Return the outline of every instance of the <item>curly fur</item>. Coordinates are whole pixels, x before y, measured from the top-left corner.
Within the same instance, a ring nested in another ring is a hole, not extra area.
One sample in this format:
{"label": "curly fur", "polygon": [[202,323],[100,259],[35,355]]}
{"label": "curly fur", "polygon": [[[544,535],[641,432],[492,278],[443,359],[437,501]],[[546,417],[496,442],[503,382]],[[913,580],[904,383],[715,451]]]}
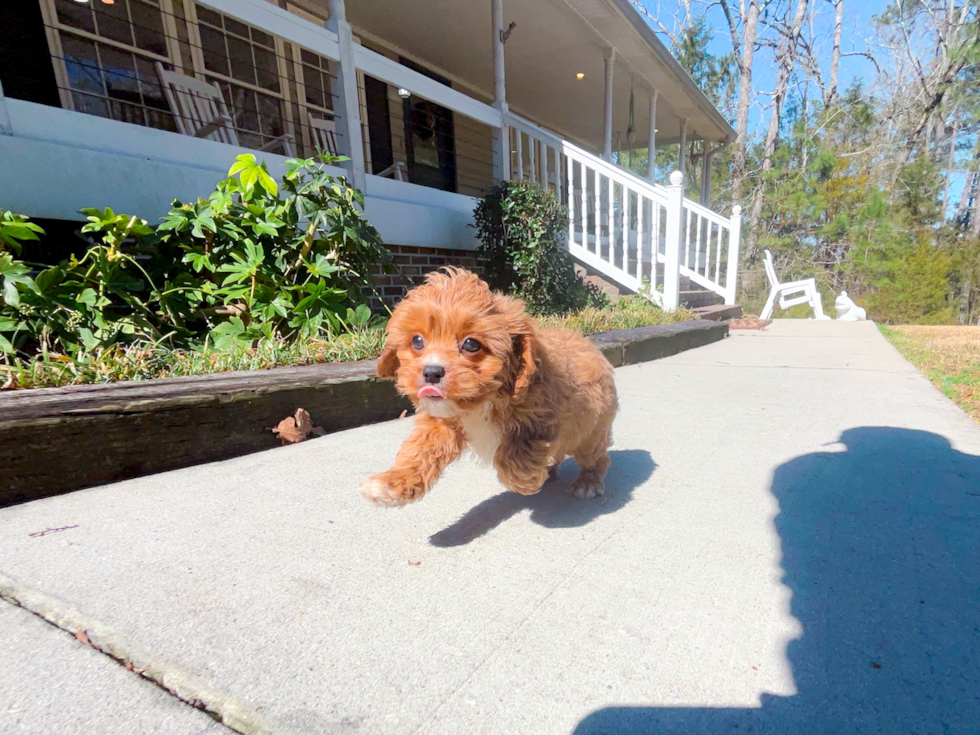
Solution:
{"label": "curly fur", "polygon": [[[416,501],[432,488],[444,468],[468,448],[493,465],[503,486],[520,494],[536,494],[567,455],[574,457],[581,471],[568,491],[578,497],[590,497],[603,491],[603,479],[610,465],[611,424],[618,407],[613,368],[596,347],[578,333],[569,330],[540,328],[517,299],[493,292],[477,275],[452,267],[445,272],[430,274],[423,285],[412,290],[394,311],[387,327],[387,341],[377,366],[378,376],[395,379],[397,389],[416,406],[415,428],[398,453],[390,470],[367,479],[361,489],[366,498],[377,505],[396,506]],[[427,365],[440,365],[446,371],[438,386],[444,398],[418,396],[426,385],[422,369]],[[481,349],[471,353],[461,347],[468,338],[478,341]],[[422,339],[422,348],[412,344],[416,336]]]}

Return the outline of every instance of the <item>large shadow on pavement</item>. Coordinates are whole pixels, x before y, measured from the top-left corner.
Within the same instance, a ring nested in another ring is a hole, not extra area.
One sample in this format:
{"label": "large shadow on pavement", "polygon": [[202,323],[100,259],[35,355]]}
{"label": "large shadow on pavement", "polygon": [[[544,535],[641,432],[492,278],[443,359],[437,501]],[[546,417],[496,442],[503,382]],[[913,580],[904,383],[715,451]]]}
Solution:
{"label": "large shadow on pavement", "polygon": [[523,511],[530,510],[532,521],[549,528],[570,528],[583,526],[600,516],[617,511],[630,501],[633,491],[653,474],[656,466],[648,451],[639,450],[616,450],[609,452],[612,463],[606,477],[604,495],[582,501],[569,497],[564,491],[577,475],[577,468],[571,459],[561,465],[559,479],[549,483],[536,495],[524,496],[510,492],[503,492],[480,503],[451,525],[430,537],[430,544],[439,547],[453,547],[470,543]]}
{"label": "large shadow on pavement", "polygon": [[775,523],[782,542],[784,582],[792,591],[791,612],[802,623],[803,635],[788,645],[787,652],[799,694],[789,697],[763,695],[760,708],[614,707],[593,712],[578,725],[574,735],[649,733],[933,733],[980,734],[980,457],[959,453],[943,437],[926,432],[869,426],[844,432],[839,439],[847,451],[827,451],[799,457],[777,468],[771,488],[781,507]]}

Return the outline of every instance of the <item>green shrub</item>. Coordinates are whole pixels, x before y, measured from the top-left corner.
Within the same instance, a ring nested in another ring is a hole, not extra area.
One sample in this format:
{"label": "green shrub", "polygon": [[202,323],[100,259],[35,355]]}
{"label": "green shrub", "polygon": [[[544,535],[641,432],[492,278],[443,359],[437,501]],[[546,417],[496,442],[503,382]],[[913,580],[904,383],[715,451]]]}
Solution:
{"label": "green shrub", "polygon": [[523,298],[532,314],[568,313],[590,306],[602,306],[606,299],[598,290],[582,281],[574,271],[573,261],[566,247],[568,215],[552,191],[546,191],[537,184],[526,182],[499,182],[481,199],[474,213],[475,224],[480,242],[479,254],[484,258],[484,276],[492,288]]}
{"label": "green shrub", "polygon": [[366,328],[373,318],[364,301],[371,288],[371,269],[391,260],[376,230],[363,218],[361,194],[323,171],[324,165],[311,159],[288,161],[281,187],[251,154],[241,155],[210,198],[186,204],[177,201],[156,232],[138,217],[89,208],[82,233],[97,238],[85,253],[47,268],[14,258],[24,244],[44,232],[24,217],[4,212],[0,221],[0,354],[58,352],[80,360],[82,355],[120,343],[165,343],[172,349],[210,342],[220,347],[251,346],[260,341],[283,341],[332,335],[344,330]]}
{"label": "green shrub", "polygon": [[392,259],[375,228],[362,216],[363,198],[359,192],[324,171],[324,164],[310,159],[288,161],[281,188],[252,154],[242,155],[209,199],[189,204],[177,202],[158,230],[163,244],[176,245],[201,282],[200,288],[183,291],[193,304],[208,309],[210,318],[219,313],[228,317],[211,331],[217,345],[275,338],[306,338],[340,331],[349,319],[365,320],[351,308],[362,305],[366,291],[372,289],[371,272],[378,264],[387,265]]}

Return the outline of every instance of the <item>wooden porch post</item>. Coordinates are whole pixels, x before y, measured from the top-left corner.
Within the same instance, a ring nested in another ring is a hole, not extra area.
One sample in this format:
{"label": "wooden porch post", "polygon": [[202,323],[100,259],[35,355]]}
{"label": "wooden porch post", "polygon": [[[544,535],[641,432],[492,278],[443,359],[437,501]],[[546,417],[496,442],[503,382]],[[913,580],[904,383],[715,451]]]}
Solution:
{"label": "wooden porch post", "polygon": [[339,146],[342,153],[350,159],[343,164],[348,171],[351,185],[360,191],[365,192],[366,181],[365,162],[356,69],[353,50],[354,46],[351,25],[347,22],[344,0],[329,0],[329,19],[325,25],[327,29],[337,34],[339,45],[339,65],[337,99],[337,129],[340,136]]}
{"label": "wooden porch post", "polygon": [[616,49],[607,47],[604,51],[605,73],[605,102],[603,159],[612,162],[612,137],[613,115],[613,83]]}
{"label": "wooden porch post", "polygon": [[492,130],[493,174],[495,180],[500,181],[510,180],[510,147],[509,130],[506,124],[506,114],[508,110],[506,98],[503,13],[502,0],[491,0],[492,20],[492,38],[494,81],[494,98],[493,105],[501,114],[501,125]]}
{"label": "wooden porch post", "polygon": [[650,98],[649,107],[650,114],[648,156],[649,159],[647,177],[650,183],[656,183],[656,173],[655,169],[656,153],[656,135],[657,131],[656,124],[657,103],[659,94],[659,90],[654,90],[653,96]]}

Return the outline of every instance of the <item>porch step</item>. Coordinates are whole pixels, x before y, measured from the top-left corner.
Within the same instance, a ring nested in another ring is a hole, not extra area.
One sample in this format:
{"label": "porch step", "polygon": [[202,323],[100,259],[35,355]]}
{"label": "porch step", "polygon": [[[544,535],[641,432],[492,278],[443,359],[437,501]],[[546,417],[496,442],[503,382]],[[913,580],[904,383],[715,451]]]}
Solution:
{"label": "porch step", "polygon": [[740,318],[742,314],[741,306],[737,304],[733,305],[716,304],[696,308],[692,310],[702,319],[714,321],[727,321],[731,319]]}
{"label": "porch step", "polygon": [[720,304],[725,300],[719,295],[711,291],[705,290],[681,290],[679,296],[680,303],[692,309]]}

